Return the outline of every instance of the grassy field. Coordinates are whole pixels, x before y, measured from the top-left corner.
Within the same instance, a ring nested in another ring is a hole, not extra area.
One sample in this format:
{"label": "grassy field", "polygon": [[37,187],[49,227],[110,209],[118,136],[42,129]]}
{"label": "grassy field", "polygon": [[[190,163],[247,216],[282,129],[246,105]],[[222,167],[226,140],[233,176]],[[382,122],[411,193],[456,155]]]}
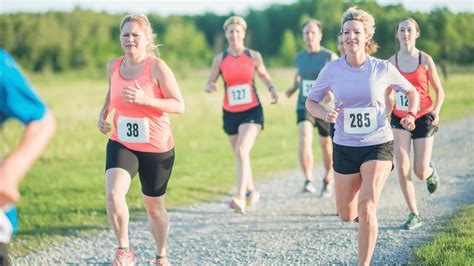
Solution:
{"label": "grassy field", "polygon": [[423,246],[416,251],[414,255],[414,262],[429,265],[474,265],[474,205],[471,205],[464,208],[459,215],[446,224],[443,229],[443,233],[436,236],[433,241]]}
{"label": "grassy field", "polygon": [[[13,255],[23,254],[48,242],[43,239],[60,240],[62,236],[97,230],[108,226],[105,209],[104,174],[105,148],[107,137],[99,133],[96,125],[98,113],[107,89],[106,78],[93,78],[78,74],[65,74],[58,76],[36,75],[31,77],[39,92],[55,113],[58,121],[57,134],[39,161],[25,179],[21,186],[22,199],[19,205],[20,233],[13,242],[11,249]],[[222,129],[221,112],[222,92],[207,95],[203,89],[208,74],[207,70],[178,73],[178,81],[186,101],[186,113],[181,116],[171,116],[176,145],[176,160],[167,195],[167,204],[170,209],[201,201],[206,201],[227,196],[234,186],[234,163],[229,142]],[[270,96],[261,83],[257,83],[265,114],[265,130],[259,135],[252,153],[252,166],[256,179],[263,179],[275,173],[298,168],[297,153],[297,129],[295,123],[295,96],[288,100],[283,93],[290,84],[294,73],[292,69],[271,69],[270,72],[280,93],[280,102],[276,105],[270,105]],[[453,75],[444,84],[447,96],[445,107],[442,112],[442,123],[463,117],[474,111],[474,95],[470,89],[474,76],[465,74]],[[19,139],[20,125],[10,121],[2,130],[2,141],[1,154],[6,154]],[[132,216],[144,214],[141,198],[140,185],[137,177],[133,183],[127,198]],[[315,142],[315,159],[320,160],[320,152]]]}

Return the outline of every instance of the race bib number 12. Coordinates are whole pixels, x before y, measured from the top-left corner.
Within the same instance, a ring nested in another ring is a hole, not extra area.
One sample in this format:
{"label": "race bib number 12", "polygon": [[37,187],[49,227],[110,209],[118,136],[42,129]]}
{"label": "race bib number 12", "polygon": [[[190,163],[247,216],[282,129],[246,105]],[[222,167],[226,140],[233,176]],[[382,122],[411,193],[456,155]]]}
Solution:
{"label": "race bib number 12", "polygon": [[117,131],[119,140],[124,142],[135,143],[148,143],[150,139],[149,128],[149,122],[148,118],[132,118],[121,116],[119,116],[117,123]]}
{"label": "race bib number 12", "polygon": [[[404,94],[400,92],[397,92],[395,102],[396,100],[396,109],[398,110],[407,112],[408,110],[408,97]],[[418,100],[417,106],[418,104],[417,111],[420,111],[420,103]]]}
{"label": "race bib number 12", "polygon": [[344,131],[349,134],[363,134],[370,133],[376,130],[377,126],[376,111],[374,107],[369,107],[367,108],[348,108],[344,109]]}

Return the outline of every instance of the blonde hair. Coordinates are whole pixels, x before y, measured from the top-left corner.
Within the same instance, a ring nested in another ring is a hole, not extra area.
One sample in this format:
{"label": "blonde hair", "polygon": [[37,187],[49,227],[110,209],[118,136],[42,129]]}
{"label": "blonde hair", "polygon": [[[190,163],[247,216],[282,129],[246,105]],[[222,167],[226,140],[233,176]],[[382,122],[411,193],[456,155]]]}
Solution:
{"label": "blonde hair", "polygon": [[321,33],[322,31],[322,25],[320,21],[315,19],[310,19],[306,21],[302,24],[302,29],[304,29],[308,24],[313,23],[318,26],[318,27]]}
{"label": "blonde hair", "polygon": [[238,16],[231,16],[224,22],[223,27],[224,31],[227,31],[228,26],[232,24],[240,25],[243,29],[245,32],[247,28],[247,24],[246,22],[242,17]]}
{"label": "blonde hair", "polygon": [[156,34],[154,33],[150,23],[146,15],[140,14],[136,14],[132,15],[128,15],[123,18],[120,24],[120,30],[121,32],[123,28],[126,23],[130,22],[138,24],[140,28],[144,31],[147,37],[149,37],[150,41],[146,48],[148,52],[154,52],[158,46],[158,45],[155,44]]}
{"label": "blonde hair", "polygon": [[400,23],[406,20],[407,20],[413,23],[415,26],[417,33],[420,33],[420,29],[419,25],[416,20],[411,17],[406,17],[401,19],[400,19],[397,25],[396,30],[397,31],[398,31]]}
{"label": "blonde hair", "polygon": [[375,31],[375,21],[373,16],[367,12],[363,10],[359,9],[355,6],[346,10],[342,16],[341,21],[341,32],[343,31],[343,27],[344,23],[348,21],[355,20],[362,22],[365,31],[368,39],[365,50],[367,54],[371,54],[376,52],[378,48],[377,43],[373,39]]}

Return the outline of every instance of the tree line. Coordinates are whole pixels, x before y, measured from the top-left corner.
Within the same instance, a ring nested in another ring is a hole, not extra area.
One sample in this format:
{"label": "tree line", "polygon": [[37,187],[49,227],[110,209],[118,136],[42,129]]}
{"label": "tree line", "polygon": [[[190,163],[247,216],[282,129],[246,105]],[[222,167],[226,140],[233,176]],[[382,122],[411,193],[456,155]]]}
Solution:
{"label": "tree line", "polygon": [[[421,31],[421,37],[417,42],[417,47],[431,54],[435,61],[445,64],[471,65],[474,61],[474,13],[465,13],[454,14],[447,9],[437,9],[428,13],[407,11],[402,5],[381,6],[374,2],[331,0],[315,0],[311,1],[299,1],[292,4],[274,4],[263,10],[249,10],[244,17],[248,24],[246,39],[246,46],[261,52],[267,64],[275,66],[293,66],[296,53],[304,48],[301,25],[309,18],[319,19],[323,25],[323,36],[322,45],[336,52],[336,36],[340,29],[340,19],[342,14],[348,7],[356,5],[374,15],[376,22],[376,32],[374,38],[380,47],[376,57],[387,58],[398,49],[398,42],[395,38],[395,29],[400,18],[410,16],[418,21]],[[95,69],[103,70],[109,60],[122,54],[119,42],[119,24],[124,14],[111,14],[77,8],[70,12],[24,13],[2,14],[0,22],[0,46],[12,54],[24,68],[33,71],[48,71],[59,72],[72,70]],[[189,66],[195,67],[210,66],[213,55],[225,49],[227,45],[222,27],[225,20],[233,14],[223,15],[205,13],[200,15],[163,17],[153,14],[147,15],[157,36],[157,43],[162,44],[157,53],[174,67]]]}

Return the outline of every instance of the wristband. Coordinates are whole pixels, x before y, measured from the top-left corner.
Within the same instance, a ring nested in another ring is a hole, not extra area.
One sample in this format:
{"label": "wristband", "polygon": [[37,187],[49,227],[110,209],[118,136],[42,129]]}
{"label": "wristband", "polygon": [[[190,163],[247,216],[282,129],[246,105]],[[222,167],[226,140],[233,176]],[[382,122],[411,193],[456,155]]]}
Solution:
{"label": "wristband", "polygon": [[407,112],[407,116],[410,115],[416,120],[417,118],[416,114],[412,112]]}
{"label": "wristband", "polygon": [[274,90],[275,86],[274,85],[270,85],[268,88],[269,91],[273,90],[271,89],[273,88]]}

